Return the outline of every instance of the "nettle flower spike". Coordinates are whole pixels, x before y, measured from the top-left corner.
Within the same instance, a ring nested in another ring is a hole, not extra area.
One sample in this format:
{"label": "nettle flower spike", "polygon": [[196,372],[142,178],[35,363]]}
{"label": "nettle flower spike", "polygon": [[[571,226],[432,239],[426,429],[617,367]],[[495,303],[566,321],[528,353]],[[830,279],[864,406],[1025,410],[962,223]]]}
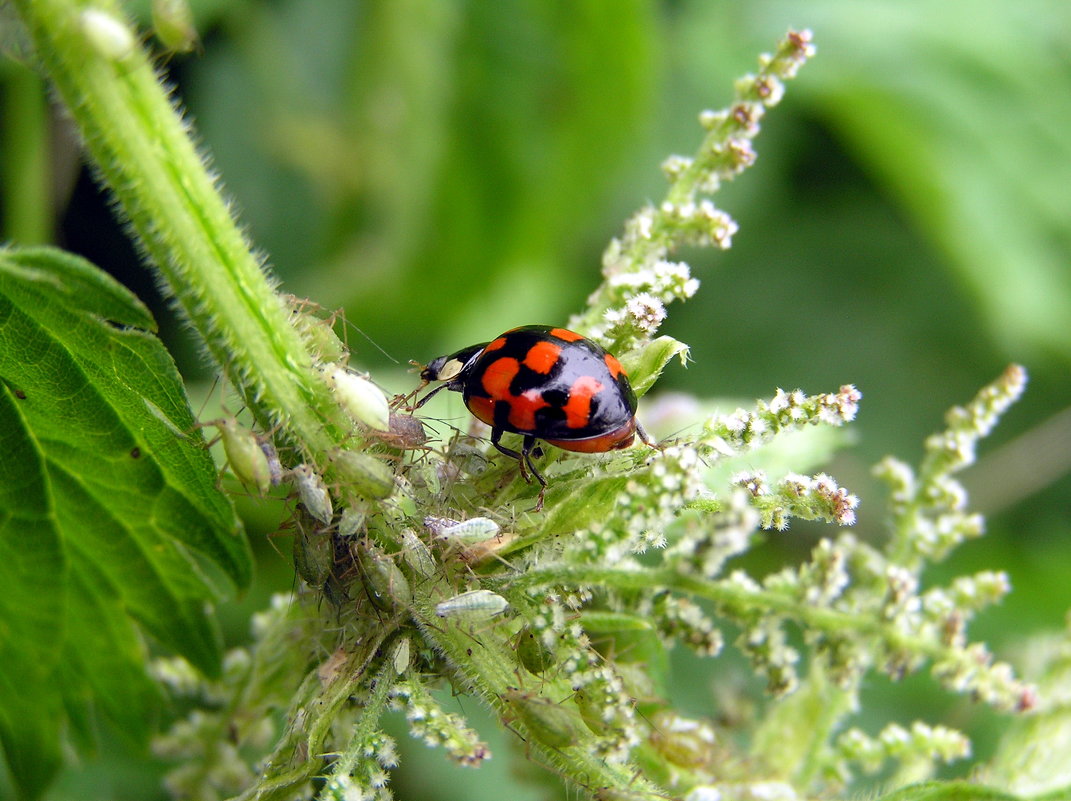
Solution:
{"label": "nettle flower spike", "polygon": [[841,525],[853,525],[855,521],[855,510],[859,502],[857,497],[838,485],[832,477],[822,474],[811,477],[795,474],[786,475],[773,487],[769,486],[764,471],[740,473],[730,479],[730,483],[745,488],[751,497],[753,505],[759,510],[762,527],[783,530],[787,528],[791,516],[812,520],[824,520]]}
{"label": "nettle flower spike", "polygon": [[980,536],[984,530],[984,521],[980,515],[968,512],[966,508],[967,492],[952,475],[974,462],[978,442],[991,431],[999,418],[1021,395],[1025,388],[1027,378],[1025,369],[1012,364],[997,380],[981,390],[968,405],[951,409],[946,418],[949,428],[927,438],[925,455],[917,473],[899,460],[888,457],[876,466],[874,472],[887,483],[891,490],[889,507],[894,535],[888,550],[892,559],[915,570],[920,569],[924,559],[940,560],[962,541]]}
{"label": "nettle flower spike", "polygon": [[404,680],[396,683],[391,691],[394,707],[403,710],[413,736],[424,741],[429,747],[442,747],[452,759],[462,766],[475,767],[492,756],[490,751],[474,730],[458,715],[444,711],[434,697],[430,695],[418,680]]}
{"label": "nettle flower spike", "polygon": [[700,451],[705,457],[722,456],[733,456],[768,442],[783,431],[800,429],[812,425],[840,426],[855,419],[862,394],[852,385],[844,385],[837,393],[808,396],[799,390],[789,392],[779,389],[770,401],[759,401],[757,409],[753,411],[738,409],[732,413],[715,415],[705,422],[700,440]]}
{"label": "nettle flower spike", "polygon": [[[692,244],[727,249],[738,227],[731,217],[700,196],[716,193],[722,181],[735,177],[754,163],[757,156],[750,141],[759,133],[759,123],[767,108],[777,105],[783,94],[783,86],[815,52],[809,31],[791,32],[773,53],[760,56],[758,72],[735,83],[736,97],[726,110],[702,112],[699,122],[708,133],[694,156],[670,156],[661,167],[671,185],[662,204],[644,207],[627,222],[622,238],[612,240],[603,257],[604,282],[589,298],[588,311],[571,319],[569,325],[611,350],[623,352],[647,342],[664,319],[664,313],[648,301],[631,302],[645,292],[664,303],[692,296],[698,283],[687,272],[687,265],[673,264],[668,257],[681,245]],[[666,282],[665,265],[673,265],[674,281]]]}
{"label": "nettle flower spike", "polygon": [[870,737],[858,728],[853,728],[845,732],[837,739],[836,748],[838,761],[836,772],[843,778],[851,777],[851,773],[845,762],[856,762],[865,774],[876,774],[890,760],[911,764],[913,773],[909,780],[920,781],[933,775],[937,762],[948,763],[968,757],[971,752],[970,742],[962,733],[943,726],[932,726],[916,721],[908,728],[895,724],[890,724],[876,737]]}

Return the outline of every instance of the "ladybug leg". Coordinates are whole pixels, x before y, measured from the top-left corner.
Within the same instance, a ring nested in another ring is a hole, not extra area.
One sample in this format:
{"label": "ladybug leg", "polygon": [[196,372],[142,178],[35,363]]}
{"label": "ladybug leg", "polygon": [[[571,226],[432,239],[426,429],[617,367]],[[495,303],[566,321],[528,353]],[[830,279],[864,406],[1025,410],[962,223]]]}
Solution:
{"label": "ladybug leg", "polygon": [[532,462],[532,454],[535,449],[536,437],[529,435],[525,435],[521,453],[508,448],[499,443],[503,430],[498,428],[492,428],[491,442],[499,452],[518,461],[521,474],[525,481],[531,483],[529,472],[535,477],[541,487],[536,506],[531,511],[538,511],[542,510],[547,483],[545,479]]}
{"label": "ladybug leg", "polygon": [[525,472],[524,457],[521,453],[503,446],[500,442],[503,430],[499,428],[492,428],[491,437],[491,442],[498,451],[503,454],[518,461],[520,464],[521,473],[527,482],[530,480]]}
{"label": "ladybug leg", "polygon": [[654,441],[638,421],[640,420],[636,420],[635,423],[637,435],[642,442],[650,447],[654,448],[661,451],[665,451],[665,446]]}
{"label": "ladybug leg", "polygon": [[[450,383],[443,383],[433,389],[428,393],[412,407],[412,411],[419,409],[441,390],[450,387]],[[429,382],[425,381],[423,384],[407,396],[405,396],[405,400],[408,400],[415,396]]]}
{"label": "ladybug leg", "polygon": [[400,408],[404,407],[407,411],[415,411],[417,406],[410,407],[409,404],[430,381],[422,380],[421,384],[409,393],[402,395],[395,395],[391,402],[391,408]]}
{"label": "ladybug leg", "polygon": [[526,435],[523,442],[522,449],[523,460],[521,462],[521,471],[523,476],[525,464],[527,464],[527,468],[540,484],[540,491],[537,499],[536,506],[531,510],[538,513],[543,507],[545,494],[547,487],[547,481],[537,469],[532,461],[532,455],[533,451],[540,451],[535,446],[536,438],[530,435]]}
{"label": "ladybug leg", "polygon": [[544,488],[547,486],[547,482],[537,469],[532,461],[532,456],[534,452],[537,456],[541,454],[541,450],[535,447],[536,439],[534,436],[526,435],[523,442],[522,451],[519,458],[523,457],[521,464],[522,474],[526,465],[531,473]]}

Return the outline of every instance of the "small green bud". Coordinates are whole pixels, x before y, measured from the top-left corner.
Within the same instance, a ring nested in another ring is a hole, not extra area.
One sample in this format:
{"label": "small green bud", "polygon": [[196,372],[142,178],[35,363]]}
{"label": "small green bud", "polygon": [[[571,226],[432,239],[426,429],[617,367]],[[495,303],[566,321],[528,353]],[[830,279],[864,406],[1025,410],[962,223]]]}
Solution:
{"label": "small green bud", "polygon": [[192,10],[187,0],[152,0],[152,15],[154,31],[158,39],[168,50],[179,53],[190,52],[198,43],[198,36],[194,23]]}

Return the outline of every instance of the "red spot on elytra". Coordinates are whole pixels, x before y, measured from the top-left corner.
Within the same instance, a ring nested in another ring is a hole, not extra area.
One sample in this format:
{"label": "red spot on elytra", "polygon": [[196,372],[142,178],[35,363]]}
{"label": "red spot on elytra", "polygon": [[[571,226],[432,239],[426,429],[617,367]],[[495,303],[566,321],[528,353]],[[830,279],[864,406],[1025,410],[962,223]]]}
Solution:
{"label": "red spot on elytra", "polygon": [[606,353],[604,359],[612,377],[616,380],[624,371],[622,366],[618,360],[612,354]]}
{"label": "red spot on elytra", "polygon": [[581,428],[589,423],[591,404],[592,398],[603,389],[603,384],[591,376],[581,376],[573,384],[570,389],[568,402],[561,408],[565,411],[567,427],[572,428]]}
{"label": "red spot on elytra", "polygon": [[552,336],[567,342],[576,342],[585,338],[581,335],[563,328],[553,328],[548,332],[550,336]]}
{"label": "red spot on elytra", "polygon": [[561,349],[558,345],[548,341],[543,341],[537,343],[530,348],[524,359],[524,365],[536,372],[545,375],[549,374],[553,367],[559,360]]}
{"label": "red spot on elytra", "polygon": [[516,376],[520,369],[520,363],[513,357],[502,357],[489,364],[484,371],[481,380],[484,391],[494,400],[506,400],[511,397],[509,388],[511,383]]}

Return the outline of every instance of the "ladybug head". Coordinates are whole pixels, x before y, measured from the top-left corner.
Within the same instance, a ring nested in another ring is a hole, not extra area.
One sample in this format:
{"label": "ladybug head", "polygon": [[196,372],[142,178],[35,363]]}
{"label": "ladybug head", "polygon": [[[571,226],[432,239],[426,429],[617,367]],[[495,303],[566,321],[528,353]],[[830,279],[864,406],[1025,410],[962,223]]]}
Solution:
{"label": "ladybug head", "polygon": [[470,346],[450,355],[437,357],[430,362],[421,372],[420,376],[425,382],[440,381],[448,382],[461,376],[472,365],[488,343],[482,343],[477,345]]}

